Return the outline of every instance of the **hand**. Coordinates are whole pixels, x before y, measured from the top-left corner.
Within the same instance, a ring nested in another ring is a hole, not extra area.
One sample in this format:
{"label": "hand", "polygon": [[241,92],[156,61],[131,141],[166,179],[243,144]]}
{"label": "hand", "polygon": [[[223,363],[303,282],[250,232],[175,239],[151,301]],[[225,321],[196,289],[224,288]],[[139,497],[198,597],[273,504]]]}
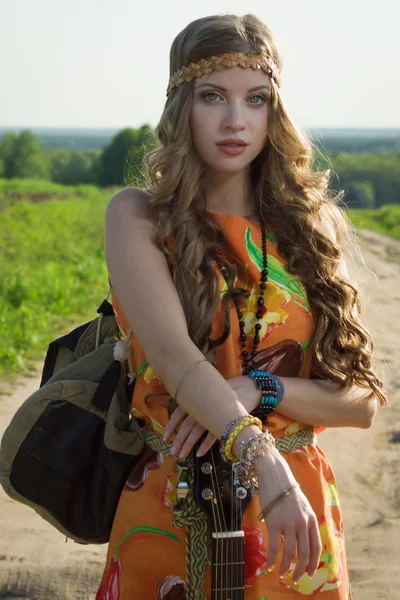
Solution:
{"label": "hand", "polygon": [[[181,458],[185,458],[191,451],[196,443],[202,436],[206,430],[180,407],[173,412],[165,429],[164,436],[165,440],[170,438],[180,425],[179,433],[178,432],[171,448],[171,454],[177,454]],[[254,383],[249,377],[242,376],[226,380],[238,397],[240,401],[249,413],[259,405],[260,401],[260,394]],[[199,448],[199,455],[204,455],[218,439],[209,433]]]}
{"label": "hand", "polygon": [[[268,530],[269,541],[267,567],[268,572],[274,568],[281,543],[283,537],[284,549],[282,561],[280,568],[280,578],[284,577],[296,555],[296,544],[297,548],[296,565],[292,580],[297,583],[306,570],[310,577],[314,576],[319,564],[322,547],[317,519],[315,514],[308,500],[299,487],[291,493],[267,515],[265,522]],[[260,465],[263,473],[259,472],[259,484],[260,504],[263,509],[275,500],[284,490],[295,482],[293,476],[284,458],[276,456],[275,459],[269,456],[270,465],[266,468]],[[272,476],[271,469],[271,459],[274,463]]]}
{"label": "hand", "polygon": [[[190,453],[194,446],[203,435],[206,430],[179,406],[172,414],[164,432],[163,439],[165,440],[169,439],[179,426],[179,430],[173,442],[171,449],[171,454],[178,455],[183,459]],[[218,439],[209,432],[199,449],[200,453],[205,454]]]}

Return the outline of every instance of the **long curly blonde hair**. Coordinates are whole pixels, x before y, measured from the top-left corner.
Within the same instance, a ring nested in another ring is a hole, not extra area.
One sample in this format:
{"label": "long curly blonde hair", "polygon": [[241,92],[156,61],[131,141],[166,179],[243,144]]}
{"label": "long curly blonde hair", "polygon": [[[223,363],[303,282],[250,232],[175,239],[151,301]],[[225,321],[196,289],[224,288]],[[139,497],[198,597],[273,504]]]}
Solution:
{"label": "long curly blonde hair", "polygon": [[[278,238],[278,252],[287,259],[287,270],[304,282],[316,322],[313,344],[313,375],[339,383],[340,388],[354,384],[373,390],[366,399],[377,396],[381,404],[388,404],[382,383],[373,369],[373,340],[361,321],[361,301],[358,287],[336,274],[346,240],[356,245],[346,213],[337,205],[344,194],[329,191],[330,170],[313,171],[316,149],[307,136],[297,130],[287,112],[273,80],[266,145],[251,165],[250,174],[255,199],[261,218],[271,226]],[[170,92],[156,132],[160,144],[145,155],[145,183],[152,195],[150,202],[158,217],[157,241],[160,247],[170,258],[172,276],[184,309],[191,339],[210,361],[215,365],[215,347],[226,339],[230,331],[228,307],[232,296],[241,292],[233,288],[234,272],[229,263],[223,263],[228,272],[228,291],[224,298],[226,314],[225,328],[221,339],[211,340],[211,325],[220,300],[220,290],[215,266],[223,241],[222,234],[216,221],[206,213],[205,173],[199,158],[193,148],[189,122],[194,86],[193,82],[183,84]],[[254,15],[215,15],[193,21],[174,39],[170,53],[170,76],[181,67],[216,54],[239,51],[261,53],[271,58],[281,71],[281,57],[273,36],[267,26]],[[328,224],[334,235],[327,233]],[[168,242],[174,240],[173,249]]]}

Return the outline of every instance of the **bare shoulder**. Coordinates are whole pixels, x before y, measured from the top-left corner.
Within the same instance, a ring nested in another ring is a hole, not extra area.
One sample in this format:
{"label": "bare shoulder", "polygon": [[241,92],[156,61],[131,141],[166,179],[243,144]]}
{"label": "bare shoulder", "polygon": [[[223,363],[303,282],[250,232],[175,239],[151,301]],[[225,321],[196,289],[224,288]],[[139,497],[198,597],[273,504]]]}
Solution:
{"label": "bare shoulder", "polygon": [[146,224],[150,227],[155,227],[156,223],[156,215],[154,210],[151,206],[149,201],[152,197],[150,192],[137,188],[129,187],[117,192],[109,201],[107,206],[105,215],[106,223],[111,224],[114,222],[128,221],[131,223],[140,223],[142,226]]}

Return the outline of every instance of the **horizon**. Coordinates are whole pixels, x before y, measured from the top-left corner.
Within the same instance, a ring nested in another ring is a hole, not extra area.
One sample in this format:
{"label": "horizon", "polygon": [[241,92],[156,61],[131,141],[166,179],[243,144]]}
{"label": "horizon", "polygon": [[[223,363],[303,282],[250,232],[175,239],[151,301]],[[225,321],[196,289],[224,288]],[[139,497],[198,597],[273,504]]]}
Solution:
{"label": "horizon", "polygon": [[[149,123],[144,123],[141,125],[136,126],[130,125],[124,125],[120,127],[98,127],[79,126],[70,125],[72,126],[24,125],[4,125],[0,124],[0,132],[17,130],[19,132],[24,130],[54,132],[68,132],[72,131],[91,132],[117,132],[127,128],[138,129],[144,125],[148,125],[154,129]],[[374,131],[389,132],[395,134],[400,135],[400,127],[380,127],[376,126],[366,127],[354,127],[350,126],[344,127],[339,126],[335,127],[325,126],[326,127],[310,126],[306,126],[302,129],[320,131],[344,131],[365,132]]]}

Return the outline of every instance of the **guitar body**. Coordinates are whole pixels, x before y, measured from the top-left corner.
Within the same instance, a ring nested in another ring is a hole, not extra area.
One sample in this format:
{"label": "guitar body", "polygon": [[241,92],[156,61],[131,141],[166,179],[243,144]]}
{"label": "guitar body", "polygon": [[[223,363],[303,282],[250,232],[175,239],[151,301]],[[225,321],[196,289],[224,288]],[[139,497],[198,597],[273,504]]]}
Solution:
{"label": "guitar body", "polygon": [[208,453],[202,457],[195,458],[194,491],[197,504],[206,512],[211,523],[212,537],[212,600],[244,600],[244,533],[242,529],[242,520],[243,514],[251,499],[251,491],[243,487],[237,482],[231,463],[225,463],[221,458],[219,452],[219,442],[216,442]]}

